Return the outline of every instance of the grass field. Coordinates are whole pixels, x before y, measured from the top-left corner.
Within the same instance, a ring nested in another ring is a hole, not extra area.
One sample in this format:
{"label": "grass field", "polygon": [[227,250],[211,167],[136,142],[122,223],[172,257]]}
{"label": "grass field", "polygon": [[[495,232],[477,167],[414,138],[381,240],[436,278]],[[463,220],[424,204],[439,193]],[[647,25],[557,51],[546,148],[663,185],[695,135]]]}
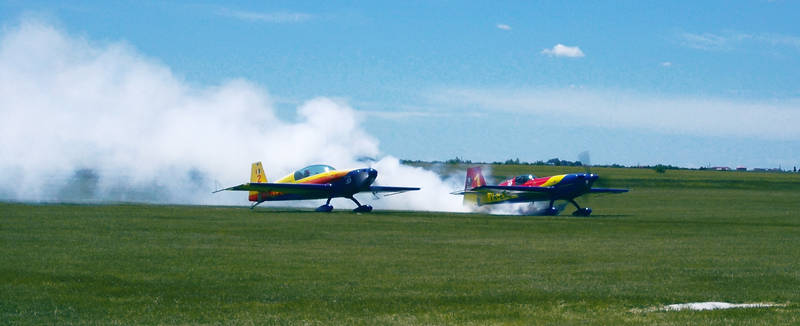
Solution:
{"label": "grass field", "polygon": [[[341,210],[328,214],[290,209],[130,205],[48,205],[0,204],[0,324],[284,324],[405,325],[409,324],[526,325],[536,324],[757,325],[800,324],[800,175],[786,174],[670,170],[662,175],[646,169],[594,169],[613,186],[630,187],[631,193],[592,198],[593,217],[525,217],[442,213],[377,211],[366,215]],[[652,307],[697,301],[760,302],[784,304],[780,307],[707,311],[647,311]],[[538,175],[561,173],[570,169],[517,166],[493,168],[494,176],[512,176],[532,169]]]}

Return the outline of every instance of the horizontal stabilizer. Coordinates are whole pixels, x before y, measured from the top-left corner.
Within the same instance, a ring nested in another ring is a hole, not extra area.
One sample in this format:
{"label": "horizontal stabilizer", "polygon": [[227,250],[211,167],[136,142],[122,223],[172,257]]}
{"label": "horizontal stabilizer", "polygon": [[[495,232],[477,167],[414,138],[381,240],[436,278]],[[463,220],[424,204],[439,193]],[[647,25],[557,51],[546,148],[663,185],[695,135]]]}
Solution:
{"label": "horizontal stabilizer", "polygon": [[289,183],[247,183],[239,185],[215,191],[216,192],[227,190],[238,191],[276,192],[291,194],[313,194],[326,193],[330,192],[333,187],[331,184],[311,184]]}

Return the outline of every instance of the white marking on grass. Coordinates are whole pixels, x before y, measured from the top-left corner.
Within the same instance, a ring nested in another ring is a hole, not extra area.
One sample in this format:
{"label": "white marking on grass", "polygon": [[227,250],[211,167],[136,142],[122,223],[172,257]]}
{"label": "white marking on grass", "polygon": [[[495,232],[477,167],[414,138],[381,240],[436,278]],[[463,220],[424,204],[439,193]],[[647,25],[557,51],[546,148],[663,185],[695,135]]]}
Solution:
{"label": "white marking on grass", "polygon": [[785,306],[783,305],[768,303],[751,303],[735,304],[723,302],[697,302],[693,303],[672,304],[665,306],[660,310],[670,311],[693,310],[697,311],[722,309],[745,308],[760,308],[778,306]]}
{"label": "white marking on grass", "polygon": [[693,303],[689,303],[673,304],[660,307],[654,307],[643,309],[632,309],[629,311],[636,313],[643,313],[661,311],[680,311],[687,310],[698,311],[741,308],[757,308],[780,307],[785,307],[787,304],[763,303],[749,303],[735,304],[724,302],[695,302]]}

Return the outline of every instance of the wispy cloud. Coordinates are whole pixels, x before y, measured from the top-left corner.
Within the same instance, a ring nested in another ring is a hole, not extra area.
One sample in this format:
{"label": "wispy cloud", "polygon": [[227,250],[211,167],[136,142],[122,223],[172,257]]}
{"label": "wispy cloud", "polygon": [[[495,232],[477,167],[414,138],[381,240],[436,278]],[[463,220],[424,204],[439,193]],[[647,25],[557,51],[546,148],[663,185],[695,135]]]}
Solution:
{"label": "wispy cloud", "polygon": [[499,29],[503,30],[507,30],[507,31],[512,29],[513,28],[509,25],[505,24],[498,24],[495,26]]}
{"label": "wispy cloud", "polygon": [[790,47],[800,51],[800,37],[788,35],[763,33],[757,34],[736,32],[712,33],[687,33],[681,33],[678,37],[682,45],[695,49],[712,51],[731,50],[741,46],[750,45],[760,47]]}
{"label": "wispy cloud", "polygon": [[800,138],[800,129],[795,127],[800,124],[800,99],[790,99],[782,101],[743,101],[721,98],[673,97],[654,96],[625,91],[573,89],[530,89],[512,90],[490,89],[449,89],[437,93],[431,98],[432,104],[442,107],[482,109],[489,113],[498,111],[521,114],[535,115],[553,124],[578,125],[633,129],[645,129],[664,133],[687,134],[705,136],[718,136],[781,140],[791,140]]}
{"label": "wispy cloud", "polygon": [[666,61],[665,62],[661,62],[660,65],[663,67],[670,67],[672,66],[672,62]]}
{"label": "wispy cloud", "polygon": [[431,112],[411,111],[383,111],[363,110],[359,110],[359,112],[364,114],[369,117],[383,119],[395,120],[399,119],[420,118],[424,118],[431,117],[437,115],[442,115],[435,113]]}
{"label": "wispy cloud", "polygon": [[573,46],[566,46],[560,43],[549,49],[545,49],[541,51],[542,54],[559,57],[564,57],[577,58],[585,56],[581,49],[577,46],[571,47]]}
{"label": "wispy cloud", "polygon": [[276,23],[299,23],[308,21],[314,18],[314,15],[306,13],[294,12],[287,12],[283,11],[277,12],[259,12],[251,11],[233,10],[225,8],[218,10],[218,15],[220,15],[247,21],[255,22]]}
{"label": "wispy cloud", "polygon": [[394,120],[402,120],[416,118],[442,118],[465,117],[486,117],[487,113],[477,112],[444,112],[422,111],[387,111],[365,110],[359,110],[358,112],[362,113],[372,118]]}
{"label": "wispy cloud", "polygon": [[786,46],[793,47],[800,50],[800,37],[787,35],[775,34],[760,34],[752,36],[755,40],[769,44],[779,46]]}
{"label": "wispy cloud", "polygon": [[720,50],[727,49],[730,45],[730,38],[710,33],[704,33],[700,34],[692,33],[684,33],[680,36],[683,45],[692,48],[703,50]]}

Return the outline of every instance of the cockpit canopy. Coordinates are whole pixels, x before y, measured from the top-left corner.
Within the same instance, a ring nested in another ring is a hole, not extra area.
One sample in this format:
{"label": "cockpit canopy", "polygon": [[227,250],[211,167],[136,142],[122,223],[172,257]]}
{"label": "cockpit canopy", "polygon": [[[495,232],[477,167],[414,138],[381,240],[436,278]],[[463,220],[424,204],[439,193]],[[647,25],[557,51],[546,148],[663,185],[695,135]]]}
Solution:
{"label": "cockpit canopy", "polygon": [[525,183],[535,178],[535,176],[531,174],[527,175],[521,175],[514,178],[514,184],[516,185],[520,185]]}
{"label": "cockpit canopy", "polygon": [[307,167],[306,167],[296,171],[294,174],[294,180],[299,180],[311,176],[331,171],[336,169],[332,167],[327,165],[312,165]]}

